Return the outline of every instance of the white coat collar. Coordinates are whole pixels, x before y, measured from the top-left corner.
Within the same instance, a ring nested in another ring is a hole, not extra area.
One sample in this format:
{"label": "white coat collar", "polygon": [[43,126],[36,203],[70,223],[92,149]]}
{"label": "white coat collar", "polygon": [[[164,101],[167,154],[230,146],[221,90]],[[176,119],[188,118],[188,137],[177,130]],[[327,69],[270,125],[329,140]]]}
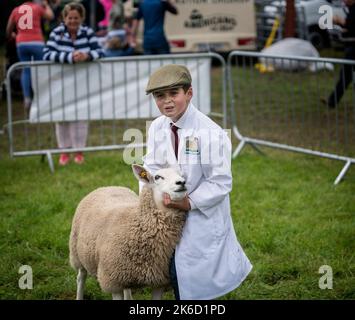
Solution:
{"label": "white coat collar", "polygon": [[[190,128],[191,120],[196,109],[195,108],[191,102],[188,107],[180,119],[175,123],[168,117],[165,117],[165,123],[163,127],[163,128],[168,129],[170,133],[170,124],[172,123],[181,129],[183,129],[178,131],[180,141],[183,141],[185,136],[190,135],[193,128]],[[169,165],[174,165],[178,164],[178,162],[175,156],[175,155],[172,143],[169,143],[168,146],[167,163],[168,161]],[[184,145],[183,143],[179,143],[179,148],[178,152],[179,156],[179,159],[181,159],[181,152]]]}
{"label": "white coat collar", "polygon": [[195,108],[192,103],[190,103],[184,113],[178,121],[174,123],[170,118],[168,118],[170,122],[171,123],[172,123],[176,126],[181,129],[189,129],[188,122],[189,119],[194,111]]}

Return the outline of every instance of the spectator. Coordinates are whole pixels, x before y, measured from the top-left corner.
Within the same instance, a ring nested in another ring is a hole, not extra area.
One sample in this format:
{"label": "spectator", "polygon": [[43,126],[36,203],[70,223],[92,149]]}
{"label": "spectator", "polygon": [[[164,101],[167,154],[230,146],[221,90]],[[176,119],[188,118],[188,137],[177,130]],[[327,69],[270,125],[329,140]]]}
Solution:
{"label": "spectator", "polygon": [[123,4],[122,4],[121,0],[112,0],[113,5],[111,9],[110,16],[109,30],[106,41],[105,46],[105,55],[108,57],[126,56],[134,54],[134,49],[131,45],[131,29],[125,21]]}
{"label": "spectator", "polygon": [[[342,0],[348,8],[346,19],[336,16],[333,17],[333,22],[338,25],[344,28],[344,33],[343,38],[351,40],[345,42],[345,59],[355,60],[355,0]],[[343,65],[343,66],[340,72],[338,81],[334,90],[330,95],[326,101],[323,97],[322,101],[326,103],[329,108],[335,108],[339,103],[345,91],[349,84],[353,82],[353,77],[354,67],[351,65]]]}
{"label": "spectator", "polygon": [[[43,55],[44,41],[43,32],[41,28],[41,19],[44,18],[50,20],[54,17],[52,10],[48,4],[47,0],[43,0],[41,4],[35,3],[36,1],[26,1],[21,5],[13,9],[8,21],[6,32],[7,37],[9,42],[16,38],[17,55],[20,61],[42,60]],[[30,68],[25,68],[22,73],[21,82],[24,98],[24,107],[28,112],[31,105],[32,98],[31,77]]]}
{"label": "spectator", "polygon": [[[99,46],[93,30],[89,27],[82,25],[85,18],[85,9],[81,3],[72,2],[66,5],[63,10],[63,20],[65,21],[51,32],[50,37],[44,50],[44,59],[62,63],[77,63],[95,60],[103,56],[103,51]],[[81,148],[85,147],[88,130],[88,121],[74,121],[76,122],[56,123],[56,135],[59,148]],[[61,153],[59,161],[59,165],[66,165],[70,160],[68,153]],[[75,163],[80,164],[84,162],[84,155],[80,152],[75,155],[74,159]]]}
{"label": "spectator", "polygon": [[100,29],[107,30],[109,25],[110,12],[112,7],[113,1],[111,0],[99,0],[104,10],[104,18],[100,21],[99,21],[98,25]]}
{"label": "spectator", "polygon": [[134,43],[137,41],[135,40],[139,24],[140,19],[144,19],[144,27],[143,46],[144,54],[166,54],[170,53],[170,46],[166,38],[164,30],[164,24],[165,12],[168,11],[174,14],[178,14],[178,11],[175,5],[169,0],[142,0],[138,5],[138,11],[134,20],[133,23],[132,31],[134,39]]}
{"label": "spectator", "polygon": [[102,21],[105,17],[105,12],[104,8],[101,3],[97,0],[95,2],[95,8],[96,6],[95,12],[92,11],[91,4],[92,0],[82,0],[81,3],[84,6],[86,14],[85,16],[84,23],[85,24],[89,26],[95,31],[98,29],[98,25],[99,21]]}
{"label": "spectator", "polygon": [[50,0],[49,3],[53,11],[54,15],[54,19],[51,20],[47,25],[47,30],[48,30],[46,35],[47,37],[48,38],[50,31],[54,29],[56,27],[61,23],[61,17],[62,5],[61,0]]}
{"label": "spectator", "polygon": [[123,4],[121,0],[111,0],[112,4],[111,11],[110,9],[109,16],[109,31],[113,30],[118,29],[125,23],[125,15],[124,8]]}
{"label": "spectator", "polygon": [[109,31],[106,42],[104,51],[106,57],[112,57],[125,56],[132,55],[134,52],[134,48],[131,47],[127,39],[127,35],[129,31],[128,31],[123,26],[120,28],[115,30]]}

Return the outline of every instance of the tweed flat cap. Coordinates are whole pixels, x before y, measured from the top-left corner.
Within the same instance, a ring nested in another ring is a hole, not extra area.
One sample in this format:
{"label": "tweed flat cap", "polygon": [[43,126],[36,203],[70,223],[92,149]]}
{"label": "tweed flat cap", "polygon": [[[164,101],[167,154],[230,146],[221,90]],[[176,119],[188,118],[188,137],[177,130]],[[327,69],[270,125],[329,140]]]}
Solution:
{"label": "tweed flat cap", "polygon": [[165,89],[177,87],[180,87],[184,85],[191,85],[192,80],[191,75],[189,71],[185,66],[181,65],[174,64],[170,64],[161,67],[151,74],[146,89],[146,94],[149,94],[153,92],[161,89]]}

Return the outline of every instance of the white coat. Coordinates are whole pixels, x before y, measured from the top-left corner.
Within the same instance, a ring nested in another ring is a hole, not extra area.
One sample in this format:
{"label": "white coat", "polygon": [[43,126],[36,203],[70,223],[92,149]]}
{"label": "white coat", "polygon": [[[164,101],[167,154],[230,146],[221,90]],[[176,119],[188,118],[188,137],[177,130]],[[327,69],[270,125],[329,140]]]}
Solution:
{"label": "white coat", "polygon": [[233,290],[240,285],[252,269],[252,265],[245,254],[238,241],[234,230],[230,212],[230,203],[229,194],[232,188],[231,161],[231,143],[226,133],[213,121],[190,104],[181,118],[174,124],[180,128],[178,131],[179,137],[178,161],[175,156],[171,136],[170,126],[171,120],[165,116],[161,116],[153,121],[148,131],[147,153],[143,158],[146,169],[153,173],[162,167],[178,165],[186,181],[186,186],[192,209],[188,213],[181,239],[175,250],[175,262],[180,296],[181,300],[192,299],[213,299],[221,296]]}

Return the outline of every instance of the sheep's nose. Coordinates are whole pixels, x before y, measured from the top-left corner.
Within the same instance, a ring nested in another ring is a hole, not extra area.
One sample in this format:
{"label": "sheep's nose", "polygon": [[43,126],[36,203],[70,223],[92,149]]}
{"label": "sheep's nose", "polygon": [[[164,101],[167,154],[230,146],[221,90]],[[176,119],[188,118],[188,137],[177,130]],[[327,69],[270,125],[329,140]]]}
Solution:
{"label": "sheep's nose", "polygon": [[180,185],[184,187],[185,185],[185,181],[178,181],[177,180],[176,185]]}

